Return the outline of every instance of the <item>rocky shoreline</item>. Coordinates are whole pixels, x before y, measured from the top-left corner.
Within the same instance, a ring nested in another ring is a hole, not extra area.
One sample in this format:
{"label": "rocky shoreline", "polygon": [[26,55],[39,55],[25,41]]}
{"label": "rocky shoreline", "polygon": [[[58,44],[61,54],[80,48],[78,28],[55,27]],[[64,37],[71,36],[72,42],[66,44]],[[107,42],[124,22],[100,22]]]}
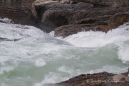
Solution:
{"label": "rocky shoreline", "polygon": [[128,71],[124,73],[118,74],[114,74],[106,72],[103,72],[91,74],[82,74],[78,76],[74,77],[70,79],[59,83],[53,84],[48,84],[45,86],[129,86],[129,68]]}
{"label": "rocky shoreline", "polygon": [[1,14],[0,12],[0,17],[6,17],[12,19],[14,23],[32,25],[37,27],[46,32],[50,32],[54,30],[55,32],[55,36],[62,36],[64,37],[74,34],[83,30],[88,31],[90,30],[107,32],[108,31],[112,29],[117,27],[122,24],[129,21],[129,9],[128,11],[129,4],[128,0],[31,0],[27,1],[23,0],[15,1],[8,0],[8,2],[6,1],[0,1],[0,8]]}
{"label": "rocky shoreline", "polygon": [[[60,36],[65,37],[78,32],[83,31],[90,31],[88,30],[99,31],[107,32],[110,30],[115,28],[124,23],[129,21],[129,1],[127,0],[35,0],[31,0],[25,1],[27,0],[22,0],[16,1],[18,0],[13,0],[3,1],[4,0],[0,1],[0,17],[2,18],[6,17],[12,19],[13,22],[19,24],[23,24],[32,25],[38,27],[42,30],[46,32],[50,32],[54,30],[55,32],[55,36]],[[83,74],[62,82],[56,84],[56,86],[107,86],[129,86],[129,70],[128,72],[120,74],[114,74],[105,72],[92,74]],[[52,86],[54,85],[49,85]]]}

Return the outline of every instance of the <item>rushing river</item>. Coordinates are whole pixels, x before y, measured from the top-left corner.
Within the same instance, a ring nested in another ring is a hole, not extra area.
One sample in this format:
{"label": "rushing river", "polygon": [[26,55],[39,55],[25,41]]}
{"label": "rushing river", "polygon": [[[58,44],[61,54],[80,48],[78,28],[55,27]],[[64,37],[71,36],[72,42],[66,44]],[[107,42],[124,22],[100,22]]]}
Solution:
{"label": "rushing river", "polygon": [[[5,23],[0,23],[0,37],[9,39],[9,41],[0,39],[0,86],[43,86],[47,83],[55,83],[66,80],[72,77],[79,75],[79,74],[94,73],[105,71],[112,73],[118,73],[125,72],[129,66],[129,25],[127,24],[122,25],[115,29],[106,33],[102,32],[86,31],[88,32],[80,32],[76,34],[71,35],[65,38],[57,37],[53,37],[37,28],[32,26],[26,26],[15,24],[11,24],[9,20],[7,19],[0,19],[0,21],[7,22]],[[19,39],[15,42],[14,39]]]}

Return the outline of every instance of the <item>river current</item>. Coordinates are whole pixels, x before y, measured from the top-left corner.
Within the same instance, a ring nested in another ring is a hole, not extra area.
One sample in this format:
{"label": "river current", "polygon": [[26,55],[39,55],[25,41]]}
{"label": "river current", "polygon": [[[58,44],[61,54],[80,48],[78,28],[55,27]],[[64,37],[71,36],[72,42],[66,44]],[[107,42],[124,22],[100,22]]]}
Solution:
{"label": "river current", "polygon": [[[71,35],[65,38],[52,36],[52,31],[50,34],[46,33],[35,27],[31,26],[10,23],[10,20],[5,18],[6,19],[0,19],[1,23],[0,24],[0,37],[3,38],[9,39],[9,41],[0,39],[0,86],[45,86],[45,84],[52,83],[57,83],[68,79],[78,75],[81,74],[94,73],[106,71],[106,72],[115,73],[119,73],[126,72],[128,67],[129,67],[129,24],[125,24],[120,26],[117,28],[107,32],[107,33],[96,31],[98,32],[90,31],[86,31],[88,32],[83,31],[76,34]],[[15,42],[14,39],[19,39]]]}

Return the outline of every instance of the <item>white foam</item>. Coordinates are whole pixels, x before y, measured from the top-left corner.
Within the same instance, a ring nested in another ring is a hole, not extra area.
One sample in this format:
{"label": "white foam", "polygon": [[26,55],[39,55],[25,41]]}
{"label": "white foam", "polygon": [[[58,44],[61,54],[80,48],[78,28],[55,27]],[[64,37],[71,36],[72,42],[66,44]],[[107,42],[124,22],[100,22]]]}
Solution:
{"label": "white foam", "polygon": [[[11,39],[15,39],[20,38],[21,40],[15,42],[13,41],[8,41],[0,42],[0,74],[7,72],[9,74],[16,72],[19,74],[13,75],[13,73],[7,83],[11,86],[11,82],[13,84],[14,81],[18,82],[16,77],[20,77],[20,82],[25,84],[27,86],[31,86],[27,84],[29,83],[28,82],[35,84],[36,82],[35,86],[43,86],[44,84],[51,83],[56,83],[70,78],[79,74],[91,72],[91,73],[96,72],[104,71],[115,72],[121,72],[121,70],[119,69],[126,70],[125,66],[129,66],[124,64],[119,60],[118,61],[116,53],[122,61],[129,61],[128,56],[129,56],[128,51],[129,53],[129,42],[128,44],[129,36],[129,31],[127,30],[129,27],[128,25],[124,25],[107,33],[101,32],[88,31],[86,32],[80,32],[76,34],[74,34],[63,39],[64,38],[57,38],[63,40],[65,40],[63,41],[62,41],[54,39],[54,37],[51,37],[47,34],[37,28],[30,26],[25,26],[21,25],[11,24],[0,23],[0,37]],[[109,50],[113,48],[106,50],[105,45],[109,44],[110,46],[110,42],[111,43],[116,46],[111,55],[109,55],[111,57],[115,56],[115,58],[111,58],[112,60],[106,59],[108,58],[102,58],[105,57],[103,56],[108,57],[108,55],[107,51],[113,51]],[[6,75],[2,75],[2,81],[0,81],[0,83],[5,81],[5,79]],[[104,49],[104,53],[102,57],[99,55],[97,55],[103,51]],[[69,42],[70,43],[74,45],[75,46],[67,46]],[[108,61],[112,61],[113,60],[112,64],[108,63]],[[93,65],[95,67],[91,68],[87,68]],[[107,63],[106,64],[102,61],[107,61]],[[96,65],[97,61],[100,65]],[[63,42],[67,40],[68,43],[67,43]],[[41,72],[37,75],[36,72]],[[50,33],[51,36],[54,33]],[[84,47],[82,48],[76,48],[78,47]],[[92,47],[98,47],[96,48],[90,48]],[[30,77],[31,78],[26,78],[26,77]],[[100,49],[99,47],[101,47],[101,51]],[[29,72],[32,71],[31,73]]]}
{"label": "white foam", "polygon": [[45,86],[45,84],[53,84],[57,82],[55,81],[59,81],[61,80],[58,80],[62,78],[58,75],[54,73],[50,72],[49,74],[44,77],[43,81],[35,84],[34,86]]}
{"label": "white foam", "polygon": [[62,66],[58,68],[58,71],[64,72],[69,74],[72,75],[74,71],[71,69],[66,68],[68,67]]}
{"label": "white foam", "polygon": [[118,50],[118,58],[122,60],[124,64],[125,63],[129,62],[129,52],[128,54],[129,50],[129,24],[127,23],[123,25],[122,25],[115,29],[111,30],[106,33],[98,31],[94,32],[95,31],[86,31],[80,32],[76,34],[71,35],[65,38],[60,37],[56,37],[59,39],[64,40],[68,42],[77,47],[99,47],[106,46],[108,44],[114,44],[118,46],[119,47]]}
{"label": "white foam", "polygon": [[1,21],[5,23],[11,23],[13,21],[11,19],[5,18],[0,18],[0,22]]}
{"label": "white foam", "polygon": [[129,29],[128,31],[129,25],[125,24],[126,25],[123,25],[119,27],[116,29],[114,29],[106,33],[98,31],[96,32],[92,31],[80,32],[76,34],[71,35],[61,40],[64,40],[72,44],[77,47],[99,47],[104,46],[111,43],[119,43],[124,41],[129,40],[128,34],[129,36]]}
{"label": "white foam", "polygon": [[55,32],[53,31],[52,31],[48,34],[53,37],[54,37]]}
{"label": "white foam", "polygon": [[43,59],[39,58],[41,59],[37,59],[35,62],[35,65],[38,67],[42,67],[46,65],[46,63]]}
{"label": "white foam", "polygon": [[107,71],[105,72],[113,73],[111,72],[118,74],[123,72],[127,72],[126,71],[128,67],[119,68],[118,66],[114,66],[106,65],[107,66],[103,66],[102,68],[89,71],[88,73],[93,74],[93,73],[97,73]]}
{"label": "white foam", "polygon": [[39,38],[50,37],[48,35],[39,29],[35,27],[31,26],[27,26],[21,25],[12,24],[0,23],[0,37],[11,39],[25,38],[28,37]]}
{"label": "white foam", "polygon": [[3,74],[4,72],[8,72],[14,69],[12,68],[14,67],[11,67],[7,66],[9,67],[4,67],[0,68],[0,74]]}
{"label": "white foam", "polygon": [[118,58],[122,60],[123,62],[124,63],[125,63],[129,62],[129,46],[122,45],[124,46],[120,46],[118,53]]}

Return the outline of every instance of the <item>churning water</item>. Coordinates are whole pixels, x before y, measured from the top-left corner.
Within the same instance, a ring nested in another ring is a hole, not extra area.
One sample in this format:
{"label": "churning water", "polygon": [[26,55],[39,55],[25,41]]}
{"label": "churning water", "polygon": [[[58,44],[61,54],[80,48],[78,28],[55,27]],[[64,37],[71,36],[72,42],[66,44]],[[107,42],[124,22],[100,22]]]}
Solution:
{"label": "churning water", "polygon": [[[0,23],[0,78],[0,86],[43,86],[48,83],[56,83],[70,78],[76,76],[80,74],[93,73],[105,71],[112,73],[118,73],[125,72],[127,69],[129,65],[129,25],[125,24],[113,30],[106,33],[102,32],[86,31],[88,32],[80,32],[76,34],[71,35],[65,38],[57,37],[58,38],[53,37],[37,28],[30,26],[26,26],[14,24],[10,24],[8,19],[0,19],[0,21],[7,22],[5,23]],[[4,40],[1,38],[6,38],[10,40]],[[15,42],[14,39],[19,39]]]}

